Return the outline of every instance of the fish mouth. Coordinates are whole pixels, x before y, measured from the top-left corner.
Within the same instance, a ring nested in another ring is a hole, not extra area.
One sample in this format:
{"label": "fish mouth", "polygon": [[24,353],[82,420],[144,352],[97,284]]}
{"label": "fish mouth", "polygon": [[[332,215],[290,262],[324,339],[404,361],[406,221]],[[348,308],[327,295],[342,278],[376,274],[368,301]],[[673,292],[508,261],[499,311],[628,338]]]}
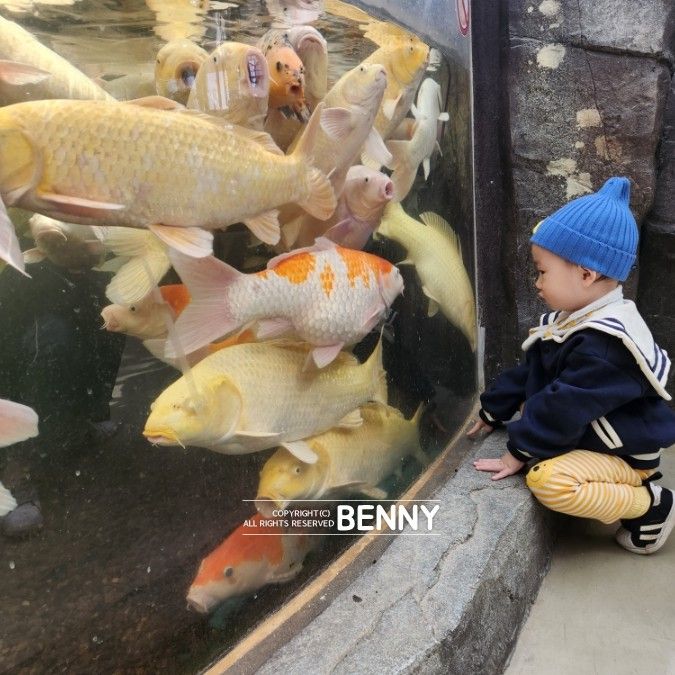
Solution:
{"label": "fish mouth", "polygon": [[246,57],[246,70],[249,87],[253,96],[261,97],[267,95],[268,84],[267,65],[262,53],[249,52]]}
{"label": "fish mouth", "polygon": [[198,69],[199,71],[200,64],[194,61],[187,61],[178,65],[176,69],[176,79],[184,84],[184,86],[189,89],[193,86]]}
{"label": "fish mouth", "polygon": [[290,502],[288,500],[284,500],[278,497],[273,497],[265,495],[257,495],[254,504],[259,513],[260,513],[266,518],[272,518],[275,511],[286,508]]}
{"label": "fish mouth", "polygon": [[392,181],[388,180],[384,186],[383,192],[383,196],[387,201],[391,200],[394,196],[394,186]]}
{"label": "fish mouth", "polygon": [[145,429],[142,433],[145,438],[153,445],[167,446],[176,445],[184,446],[180,441],[177,435],[171,430]]}
{"label": "fish mouth", "polygon": [[208,614],[215,603],[209,598],[207,594],[198,589],[190,589],[186,598],[188,607],[189,609],[201,614]]}

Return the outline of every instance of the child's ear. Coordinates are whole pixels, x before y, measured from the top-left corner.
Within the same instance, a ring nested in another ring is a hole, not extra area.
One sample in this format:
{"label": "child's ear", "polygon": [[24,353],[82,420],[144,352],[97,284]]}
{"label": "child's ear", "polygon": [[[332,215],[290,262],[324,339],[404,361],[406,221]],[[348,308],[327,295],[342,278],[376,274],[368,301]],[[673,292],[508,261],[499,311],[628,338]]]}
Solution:
{"label": "child's ear", "polygon": [[582,278],[582,282],[585,286],[589,286],[602,277],[602,275],[596,271],[586,268],[582,266],[578,266],[581,272]]}

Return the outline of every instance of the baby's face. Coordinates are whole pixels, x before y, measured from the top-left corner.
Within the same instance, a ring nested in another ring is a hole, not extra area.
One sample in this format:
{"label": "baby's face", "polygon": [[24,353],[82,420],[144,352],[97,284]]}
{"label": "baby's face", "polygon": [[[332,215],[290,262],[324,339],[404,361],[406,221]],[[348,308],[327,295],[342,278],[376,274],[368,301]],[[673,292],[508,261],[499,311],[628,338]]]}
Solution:
{"label": "baby's face", "polygon": [[589,304],[588,293],[588,286],[583,283],[584,277],[584,271],[581,266],[571,263],[551,252],[536,245],[532,245],[532,255],[537,273],[535,284],[538,294],[551,309],[557,311],[573,312]]}

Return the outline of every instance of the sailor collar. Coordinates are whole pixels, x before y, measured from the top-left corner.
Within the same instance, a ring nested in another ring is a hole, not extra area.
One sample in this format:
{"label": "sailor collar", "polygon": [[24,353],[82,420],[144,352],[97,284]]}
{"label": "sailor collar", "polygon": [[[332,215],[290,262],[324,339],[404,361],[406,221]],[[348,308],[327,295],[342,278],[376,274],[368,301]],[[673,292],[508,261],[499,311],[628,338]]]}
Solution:
{"label": "sailor collar", "polygon": [[530,329],[528,338],[522,344],[523,351],[527,351],[537,340],[552,340],[560,344],[577,331],[591,329],[618,337],[633,356],[638,365],[658,394],[666,400],[672,400],[665,388],[670,367],[670,361],[666,351],[657,346],[649,329],[632,301],[624,299],[622,285],[618,287],[590,304],[572,313],[559,311],[541,315],[539,326]]}

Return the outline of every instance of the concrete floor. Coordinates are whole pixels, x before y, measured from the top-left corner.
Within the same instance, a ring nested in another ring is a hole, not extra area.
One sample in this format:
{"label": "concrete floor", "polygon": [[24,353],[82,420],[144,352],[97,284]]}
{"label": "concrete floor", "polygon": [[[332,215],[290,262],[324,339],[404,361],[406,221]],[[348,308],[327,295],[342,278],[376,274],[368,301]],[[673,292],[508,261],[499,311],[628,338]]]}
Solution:
{"label": "concrete floor", "polygon": [[[611,537],[617,526],[605,526],[595,521],[569,518],[565,520],[554,552],[550,571],[545,579],[521,633],[505,675],[628,675],[648,673],[655,675],[675,675],[675,530],[662,550],[650,556],[639,556],[622,550]],[[664,453],[661,468],[664,478],[659,483],[675,489],[675,446]]]}

